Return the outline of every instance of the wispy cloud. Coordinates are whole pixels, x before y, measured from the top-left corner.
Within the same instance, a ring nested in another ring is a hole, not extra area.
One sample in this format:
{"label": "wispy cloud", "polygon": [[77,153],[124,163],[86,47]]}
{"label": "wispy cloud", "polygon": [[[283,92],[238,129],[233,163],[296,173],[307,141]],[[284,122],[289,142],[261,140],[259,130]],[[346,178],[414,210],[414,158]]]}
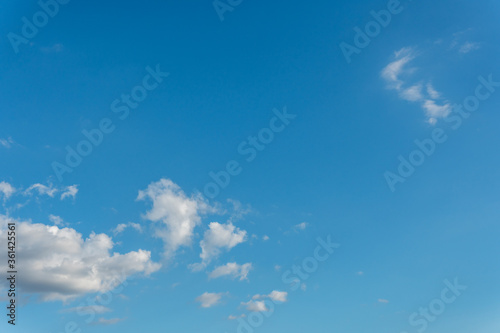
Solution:
{"label": "wispy cloud", "polygon": [[209,274],[209,279],[213,279],[226,276],[232,277],[234,279],[239,278],[239,281],[248,280],[248,274],[253,268],[251,263],[247,263],[242,265],[240,265],[234,262],[232,262],[216,268]]}
{"label": "wispy cloud", "polygon": [[8,149],[12,147],[15,143],[15,141],[10,137],[6,138],[0,138],[0,145]]}
{"label": "wispy cloud", "polygon": [[408,69],[406,67],[412,60],[416,58],[414,50],[407,47],[395,52],[394,55],[395,59],[384,68],[381,73],[382,78],[387,82],[387,87],[392,90],[396,90],[400,98],[407,101],[419,103],[424,111],[428,121],[431,124],[435,124],[438,119],[447,117],[450,113],[452,108],[450,103],[446,100],[442,100],[441,95],[433,86],[430,82],[426,82],[424,90],[424,85],[421,81],[416,83],[406,82],[410,79],[402,80],[402,73],[411,73],[417,70],[416,68]]}

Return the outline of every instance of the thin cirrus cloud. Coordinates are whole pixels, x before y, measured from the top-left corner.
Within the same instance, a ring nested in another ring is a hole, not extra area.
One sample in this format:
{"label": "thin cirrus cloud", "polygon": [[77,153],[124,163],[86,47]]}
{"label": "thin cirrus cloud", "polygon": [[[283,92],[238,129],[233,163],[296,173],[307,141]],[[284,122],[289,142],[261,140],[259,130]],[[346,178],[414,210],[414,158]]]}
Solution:
{"label": "thin cirrus cloud", "polygon": [[52,184],[46,185],[40,184],[39,182],[28,187],[29,188],[24,191],[24,195],[28,196],[29,195],[33,195],[33,193],[38,193],[38,195],[45,195],[53,198],[57,192],[62,192],[60,198],[62,200],[70,197],[74,199],[78,191],[78,185],[72,185],[61,189],[53,186]]}
{"label": "thin cirrus cloud", "polygon": [[[8,222],[15,222],[17,226],[17,234],[22,241],[18,246],[18,257],[24,268],[23,273],[18,282],[25,295],[33,295],[43,301],[52,301],[57,300],[66,301],[71,300],[89,293],[104,292],[111,290],[116,287],[125,279],[133,275],[139,274],[147,276],[160,269],[161,265],[152,261],[150,252],[143,250],[133,251],[123,254],[115,253],[111,254],[114,245],[110,237],[104,234],[92,234],[84,240],[82,235],[72,228],[61,228],[28,221],[15,220],[5,215],[0,215],[0,247],[7,248],[6,237]],[[4,263],[0,263],[0,268],[3,272],[8,270]]]}
{"label": "thin cirrus cloud", "polygon": [[425,114],[429,123],[434,124],[440,119],[447,117],[450,113],[452,109],[451,105],[448,101],[441,99],[441,94],[433,86],[429,81],[424,86],[424,82],[409,83],[408,77],[418,69],[414,68],[408,68],[408,66],[416,57],[415,51],[411,48],[407,47],[399,50],[394,53],[394,60],[384,67],[381,73],[381,77],[385,80],[389,89],[397,91],[400,98],[407,101],[419,103]]}

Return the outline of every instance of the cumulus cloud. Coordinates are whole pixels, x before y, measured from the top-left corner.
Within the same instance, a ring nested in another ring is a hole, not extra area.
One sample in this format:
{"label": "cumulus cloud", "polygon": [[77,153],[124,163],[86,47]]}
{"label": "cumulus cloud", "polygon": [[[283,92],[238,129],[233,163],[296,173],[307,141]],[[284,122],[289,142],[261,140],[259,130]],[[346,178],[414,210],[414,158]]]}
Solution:
{"label": "cumulus cloud", "polygon": [[0,183],[0,193],[2,193],[5,199],[8,199],[16,190],[12,185],[4,181],[3,181],[1,182]]}
{"label": "cumulus cloud", "polygon": [[422,82],[416,83],[409,83],[401,79],[402,73],[412,73],[415,69],[408,70],[405,66],[415,59],[414,51],[410,48],[404,48],[399,51],[395,52],[395,59],[382,70],[381,75],[387,83],[388,88],[397,91],[401,99],[411,102],[416,102],[420,104],[427,117],[427,121],[431,124],[435,124],[439,118],[446,118],[450,113],[452,108],[450,103],[441,99],[441,94],[428,82],[425,90]]}
{"label": "cumulus cloud", "polygon": [[227,263],[226,265],[220,266],[216,268],[209,274],[209,279],[213,279],[225,276],[228,276],[234,279],[238,277],[240,281],[244,280],[248,280],[247,276],[252,268],[253,268],[251,263],[247,263],[242,265],[238,265],[237,263],[233,262],[231,263]]}
{"label": "cumulus cloud", "polygon": [[191,245],[194,228],[201,223],[200,215],[212,209],[199,197],[189,197],[183,192],[179,186],[168,179],[160,179],[162,180],[150,184],[146,190],[140,191],[137,200],[147,200],[152,202],[152,208],[143,216],[151,221],[160,223],[155,232],[155,235],[163,240],[164,244],[164,254],[167,258],[171,258],[180,247]]}
{"label": "cumulus cloud", "polygon": [[[6,248],[6,231],[8,222],[16,222],[18,238],[22,240],[17,247],[19,262],[23,262],[23,274],[19,276],[19,286],[23,293],[38,296],[44,301],[59,300],[66,301],[89,293],[104,292],[114,289],[125,279],[136,274],[148,275],[160,269],[160,264],[152,262],[150,251],[141,250],[120,254],[115,252],[111,253],[114,245],[111,238],[104,234],[98,234],[92,233],[86,240],[75,229],[67,228],[61,228],[28,221],[17,221],[4,215],[0,215],[0,247]],[[6,263],[0,262],[0,270],[7,271]]]}
{"label": "cumulus cloud", "polygon": [[211,293],[205,292],[205,293],[201,295],[196,298],[196,301],[200,303],[202,308],[209,308],[214,306],[220,303],[221,300],[224,293]]}
{"label": "cumulus cloud", "polygon": [[198,271],[204,268],[213,259],[219,256],[222,250],[229,250],[237,245],[246,241],[247,237],[247,232],[236,227],[231,223],[225,224],[221,224],[217,222],[211,222],[209,225],[209,229],[204,233],[204,237],[200,244],[202,251],[200,255],[202,262],[198,264],[189,265],[193,271]]}
{"label": "cumulus cloud", "polygon": [[253,296],[251,300],[245,303],[243,301],[242,305],[244,305],[248,311],[255,312],[259,312],[268,311],[267,307],[266,307],[264,299],[269,299],[275,302],[287,302],[288,293],[286,292],[274,290],[270,294],[266,295],[262,295],[258,294]]}
{"label": "cumulus cloud", "polygon": [[78,192],[78,186],[76,185],[73,185],[66,187],[61,195],[60,199],[63,200],[68,197],[70,197],[74,199],[76,195]]}
{"label": "cumulus cloud", "polygon": [[251,301],[241,303],[243,304],[248,311],[253,312],[264,312],[268,311],[268,308],[266,306],[264,301],[249,300]]}

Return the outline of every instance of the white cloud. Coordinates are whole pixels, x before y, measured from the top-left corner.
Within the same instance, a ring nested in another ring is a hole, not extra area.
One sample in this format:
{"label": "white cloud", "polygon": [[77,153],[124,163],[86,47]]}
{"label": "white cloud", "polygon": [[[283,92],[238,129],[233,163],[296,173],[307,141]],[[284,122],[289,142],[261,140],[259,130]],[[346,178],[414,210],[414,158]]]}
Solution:
{"label": "white cloud", "polygon": [[54,194],[59,190],[51,185],[53,184],[49,184],[49,186],[44,185],[39,183],[37,183],[32,185],[26,190],[24,191],[25,195],[31,195],[34,190],[36,190],[37,191],[39,195],[47,195],[50,197],[54,197]]}
{"label": "white cloud", "polygon": [[287,302],[287,298],[288,294],[287,292],[274,290],[270,294],[266,295],[263,295],[257,294],[252,297],[252,300],[246,303],[242,303],[242,304],[247,306],[247,310],[255,312],[267,311],[268,310],[263,308],[266,308],[265,303],[264,301],[260,301],[258,300],[266,299],[270,299],[274,302]]}
{"label": "white cloud", "polygon": [[431,100],[425,100],[424,104],[423,102],[423,107],[426,112],[426,114],[430,119],[434,118],[444,118],[450,114],[452,109],[450,104],[446,103],[442,105],[438,105],[435,101]]}
{"label": "white cloud", "polygon": [[218,304],[222,298],[222,296],[225,294],[221,293],[211,293],[205,292],[205,293],[201,295],[196,298],[196,301],[200,303],[202,308],[209,308]]}
{"label": "white cloud", "polygon": [[439,118],[445,118],[451,111],[451,105],[445,101],[438,102],[437,100],[441,98],[441,95],[429,82],[426,86],[426,92],[428,97],[424,95],[422,83],[410,84],[400,79],[400,74],[409,70],[405,70],[405,66],[414,59],[413,51],[409,48],[405,48],[395,53],[397,59],[388,64],[382,71],[381,76],[385,79],[388,84],[388,87],[399,92],[399,97],[407,101],[414,102],[420,102],[422,109],[424,110],[430,124],[435,124]]}
{"label": "white cloud", "polygon": [[300,223],[294,226],[294,229],[295,231],[300,230],[305,230],[308,226],[309,224],[307,222],[304,222]]}
{"label": "white cloud", "polygon": [[152,203],[152,207],[145,215],[146,218],[154,222],[161,222],[161,226],[156,228],[155,235],[164,241],[164,255],[168,258],[172,257],[180,247],[191,245],[194,228],[201,223],[200,214],[205,212],[211,209],[200,197],[187,197],[180,187],[168,179],[161,179],[160,181],[150,184],[146,190],[140,191],[137,200],[150,200]]}
{"label": "white cloud", "polygon": [[13,144],[15,144],[14,140],[10,137],[6,138],[8,139],[0,138],[0,145],[8,149],[12,147]]}
{"label": "white cloud", "polygon": [[[18,282],[24,294],[38,295],[42,301],[60,300],[64,301],[78,297],[88,293],[105,292],[117,287],[123,280],[132,275],[141,273],[147,276],[160,268],[159,264],[151,261],[151,252],[143,250],[133,251],[124,254],[110,253],[114,245],[111,238],[104,234],[98,234],[92,233],[87,239],[83,239],[81,234],[71,228],[62,228],[24,221],[17,221],[4,215],[0,215],[0,247],[5,248],[7,222],[16,222],[18,235],[22,241],[18,245],[18,261],[23,263],[23,273]],[[6,271],[5,263],[0,262],[0,271]]]}
{"label": "white cloud", "polygon": [[49,220],[57,226],[63,225],[64,223],[63,219],[61,217],[51,214],[49,216]]}
{"label": "white cloud", "polygon": [[403,48],[395,53],[396,60],[388,64],[382,71],[382,77],[389,83],[389,87],[393,89],[400,90],[404,82],[400,80],[400,76],[403,72],[405,67],[410,61],[414,59],[413,53],[411,48]]}
{"label": "white cloud", "polygon": [[243,280],[248,280],[248,274],[252,268],[252,264],[248,263],[241,265],[236,264],[238,263],[233,262],[231,263],[227,263],[226,265],[220,266],[216,268],[209,274],[209,278],[213,279],[218,278],[224,276],[229,276],[233,278],[239,278],[241,282]]}
{"label": "white cloud", "polygon": [[270,239],[269,236],[265,235],[261,238],[265,241],[268,241]]}
{"label": "white cloud", "polygon": [[268,308],[266,306],[264,301],[259,301],[251,300],[245,303],[242,303],[242,305],[244,305],[248,311],[253,312],[264,312],[268,311]]}
{"label": "white cloud", "polygon": [[113,231],[113,233],[115,236],[123,232],[126,228],[130,227],[134,229],[138,232],[141,233],[143,232],[141,224],[130,222],[127,224],[118,224]]}
{"label": "white cloud", "polygon": [[191,265],[191,268],[196,271],[202,269],[214,258],[218,257],[223,249],[229,250],[237,245],[246,241],[247,235],[246,231],[238,229],[231,223],[225,224],[221,224],[217,222],[211,222],[209,225],[209,229],[204,233],[204,237],[200,244],[202,250],[200,257],[203,263]]}
{"label": "white cloud", "polygon": [[427,92],[432,99],[438,99],[442,96],[441,95],[438,91],[436,91],[431,83],[428,83],[427,86]]}
{"label": "white cloud", "polygon": [[480,44],[478,43],[469,42],[467,41],[460,47],[459,52],[463,54],[465,54],[478,49],[480,48]]}
{"label": "white cloud", "polygon": [[423,99],[422,90],[422,85],[420,84],[416,84],[404,90],[400,93],[401,98],[402,98],[408,101],[413,101],[413,102],[422,100]]}
{"label": "white cloud", "polygon": [[286,292],[278,291],[274,290],[266,297],[268,297],[274,301],[285,302],[287,301],[287,297],[288,293]]}
{"label": "white cloud", "polygon": [[0,183],[0,192],[3,193],[5,199],[7,199],[17,190],[8,183],[4,181],[3,181],[1,182]]}
{"label": "white cloud", "polygon": [[72,197],[74,199],[76,195],[78,192],[78,186],[76,185],[72,185],[67,187],[66,187],[64,191],[61,195],[60,199],[63,200],[68,197]]}

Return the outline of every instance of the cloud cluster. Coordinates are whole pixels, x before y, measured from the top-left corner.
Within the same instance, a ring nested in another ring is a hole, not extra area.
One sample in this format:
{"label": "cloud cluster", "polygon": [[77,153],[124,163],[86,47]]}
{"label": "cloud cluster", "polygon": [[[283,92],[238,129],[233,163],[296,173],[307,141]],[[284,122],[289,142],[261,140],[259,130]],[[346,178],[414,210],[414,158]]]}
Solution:
{"label": "cloud cluster", "polygon": [[264,312],[269,311],[266,305],[265,299],[269,299],[275,302],[287,302],[288,292],[274,290],[270,294],[266,295],[262,295],[258,294],[253,296],[251,300],[247,302],[242,302],[241,305],[245,306],[246,310],[253,312]]}
{"label": "cloud cluster", "polygon": [[[6,215],[0,215],[0,247],[6,248],[6,229],[9,222],[17,222],[17,236],[22,239],[17,248],[18,258],[23,267],[23,274],[19,276],[19,286],[25,294],[38,295],[42,301],[60,300],[65,301],[88,293],[105,292],[113,289],[124,279],[135,274],[148,275],[160,269],[160,264],[151,261],[151,252],[142,250],[132,251],[125,254],[110,253],[114,245],[111,238],[104,234],[92,234],[84,240],[81,234],[70,228],[61,228],[28,221],[16,221]],[[0,265],[1,271],[8,271],[3,261]]]}
{"label": "cloud cluster", "polygon": [[166,258],[171,258],[180,247],[191,245],[195,227],[201,223],[200,215],[210,210],[210,207],[199,197],[187,197],[178,185],[167,179],[162,179],[157,182],[151,183],[146,190],[139,191],[138,200],[147,200],[152,202],[152,208],[143,216],[151,221],[162,224],[155,229],[155,235],[163,240],[164,244],[164,254]]}
{"label": "cloud cluster", "polygon": [[388,88],[397,91],[401,99],[411,102],[416,102],[420,104],[425,113],[430,124],[435,124],[438,119],[447,117],[450,113],[452,109],[451,104],[447,101],[442,99],[441,94],[434,88],[430,82],[424,83],[425,82],[407,83],[402,77],[406,77],[417,70],[414,68],[407,68],[409,63],[416,58],[415,52],[410,48],[403,48],[395,53],[395,59],[384,68],[381,73],[382,78],[387,82]]}

